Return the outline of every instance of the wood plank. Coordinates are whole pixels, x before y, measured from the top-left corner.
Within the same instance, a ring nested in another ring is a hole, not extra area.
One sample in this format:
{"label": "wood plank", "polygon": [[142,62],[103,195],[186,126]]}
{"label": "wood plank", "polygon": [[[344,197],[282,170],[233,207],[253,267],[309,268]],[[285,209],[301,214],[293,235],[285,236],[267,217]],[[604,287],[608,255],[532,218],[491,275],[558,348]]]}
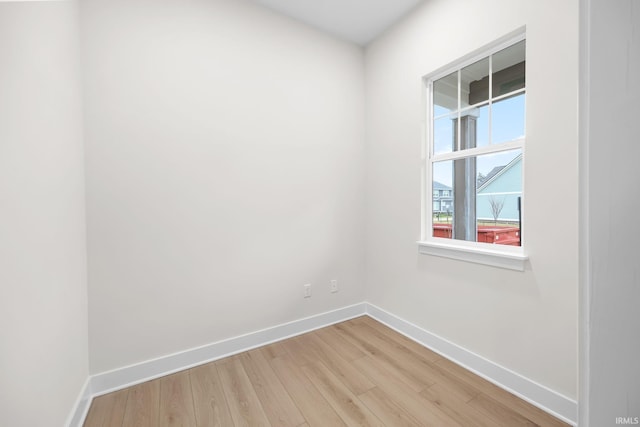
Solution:
{"label": "wood plank", "polygon": [[335,332],[334,328],[328,327],[316,330],[316,335],[335,350],[343,358],[348,361],[351,361],[362,357],[366,354],[356,346]]}
{"label": "wood plank", "polygon": [[292,338],[282,341],[282,346],[286,349],[291,358],[298,366],[302,366],[314,363],[318,360],[317,356],[308,348],[303,344],[301,340],[304,335],[303,335]]}
{"label": "wood plank", "polygon": [[[523,400],[479,376],[449,360],[443,358],[436,362],[436,366],[440,368],[444,374],[455,378],[472,387],[478,391],[478,395],[482,393],[500,403],[504,406],[515,410],[526,418],[540,425],[552,427],[566,427],[569,425]],[[448,382],[443,380],[438,382],[449,387],[456,381]]]}
{"label": "wood plank", "polygon": [[480,394],[479,390],[471,385],[467,382],[436,364],[435,363],[433,370],[434,377],[437,385],[444,387],[448,393],[455,396],[460,401],[464,403],[468,402]]}
{"label": "wood plank", "polygon": [[366,356],[353,362],[355,366],[368,376],[376,386],[385,392],[385,393],[394,404],[403,408],[417,419],[421,425],[434,426],[453,426],[460,427],[463,426],[450,417],[425,398],[421,396],[407,385],[404,381],[391,371],[387,369],[387,366],[378,362],[370,356]]}
{"label": "wood plank", "polygon": [[246,373],[249,378],[266,414],[272,425],[282,427],[296,427],[306,421],[281,383],[270,365],[259,350],[254,350],[239,355]]}
{"label": "wood plank", "polygon": [[504,404],[505,401],[514,399],[510,405],[508,405],[511,409],[515,410],[528,419],[541,426],[550,427],[569,427],[569,425],[561,420],[525,401],[515,396],[511,395],[508,399],[499,400]]}
{"label": "wood plank", "polygon": [[512,427],[538,427],[538,424],[531,421],[515,411],[482,393],[480,395],[470,401],[468,404],[486,417],[495,421],[497,426]]}
{"label": "wood plank", "polygon": [[156,427],[159,423],[160,393],[160,380],[154,380],[133,386],[130,390],[127,402],[123,424],[123,426],[130,427]]}
{"label": "wood plank", "polygon": [[196,419],[198,426],[233,426],[233,421],[226,402],[222,384],[217,371],[215,364],[209,363],[189,370]]}
{"label": "wood plank", "polygon": [[465,401],[461,400],[458,394],[448,389],[440,384],[435,384],[429,388],[424,390],[420,394],[429,400],[441,410],[453,419],[465,426],[472,425],[475,427],[495,427],[495,421],[486,419],[483,415]]}
{"label": "wood plank", "polygon": [[322,362],[318,362],[313,364],[303,366],[302,369],[305,374],[348,426],[385,426]]}
{"label": "wood plank", "polygon": [[283,346],[282,341],[280,341],[261,347],[260,349],[263,353],[264,357],[268,360],[275,358],[282,355],[287,354],[286,348]]}
{"label": "wood plank", "polygon": [[181,371],[181,372],[160,378],[160,407],[159,426],[164,427],[188,427],[196,425],[194,406],[194,401],[188,371]]}
{"label": "wood plank", "polygon": [[270,423],[246,373],[239,358],[235,357],[224,359],[215,363],[223,388],[228,406],[235,425],[236,427],[247,426],[270,426]]}
{"label": "wood plank", "polygon": [[270,361],[271,366],[307,421],[310,426],[346,426],[343,421],[302,371],[300,367],[295,363],[290,355],[283,355]]}
{"label": "wood plank", "polygon": [[129,390],[125,389],[119,391],[100,396],[93,399],[87,418],[84,424],[85,427],[118,427],[122,426]]}
{"label": "wood plank", "polygon": [[349,343],[356,348],[365,355],[371,355],[371,349],[360,341],[352,337],[350,332],[346,329],[347,327],[347,322],[342,322],[344,323],[335,324],[329,327],[332,332]]}
{"label": "wood plank", "polygon": [[423,356],[408,349],[407,347],[379,332],[378,328],[374,328],[364,324],[357,324],[353,326],[354,333],[359,334],[371,344],[378,347],[384,352],[393,358],[400,365],[411,371],[415,377],[425,384],[431,385],[436,382],[436,378],[434,374],[434,363],[428,358]]}
{"label": "wood plank", "polygon": [[510,393],[496,386],[494,384],[491,392],[484,392],[485,395],[489,397],[514,411],[538,425],[548,427],[568,427],[568,424],[525,401]]}
{"label": "wood plank", "polygon": [[376,340],[370,341],[371,336],[362,331],[355,329],[358,326],[350,325],[346,324],[335,325],[337,331],[352,342],[356,343],[372,358],[385,365],[399,377],[416,392],[419,392],[435,383],[432,375],[430,375],[426,362],[421,361],[409,360],[403,355],[393,351],[389,343],[382,340]]}
{"label": "wood plank", "polygon": [[323,362],[335,376],[336,375],[356,396],[374,387],[373,383],[350,363],[343,359],[339,354],[323,341],[315,335],[308,335],[301,338],[301,343],[315,354],[319,360]]}
{"label": "wood plank", "polygon": [[387,338],[405,347],[409,350],[413,352],[418,356],[430,362],[434,362],[442,358],[442,356],[419,343],[407,337],[387,326],[367,316],[363,316],[363,317],[355,319],[360,324],[366,325],[374,329],[378,332],[382,334]]}
{"label": "wood plank", "polygon": [[379,388],[376,387],[358,396],[358,397],[386,426],[418,426],[425,425],[398,404]]}
{"label": "wood plank", "polygon": [[495,385],[452,361],[444,358],[434,363],[443,370],[456,377],[473,387],[479,392],[494,393],[501,389]]}

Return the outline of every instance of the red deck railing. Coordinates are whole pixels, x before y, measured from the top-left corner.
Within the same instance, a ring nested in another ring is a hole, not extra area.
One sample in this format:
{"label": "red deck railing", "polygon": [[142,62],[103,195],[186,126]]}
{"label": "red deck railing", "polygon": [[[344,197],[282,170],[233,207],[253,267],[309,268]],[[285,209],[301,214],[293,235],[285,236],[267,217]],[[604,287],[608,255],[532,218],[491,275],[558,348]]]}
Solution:
{"label": "red deck railing", "polygon": [[[520,246],[520,241],[519,228],[506,226],[477,226],[477,241],[480,242],[505,245]],[[452,238],[452,224],[447,224],[435,223],[433,226],[433,237]]]}

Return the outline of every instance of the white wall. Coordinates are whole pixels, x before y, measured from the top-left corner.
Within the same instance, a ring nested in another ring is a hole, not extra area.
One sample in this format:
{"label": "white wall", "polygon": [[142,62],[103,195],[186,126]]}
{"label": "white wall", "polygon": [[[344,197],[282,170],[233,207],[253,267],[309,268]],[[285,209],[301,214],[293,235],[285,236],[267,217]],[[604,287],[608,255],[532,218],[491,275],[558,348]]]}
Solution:
{"label": "white wall", "polygon": [[29,2],[25,3],[0,3],[0,345],[0,410],[3,426],[59,426],[64,424],[88,375],[88,362],[83,157],[77,49],[77,14],[75,2]]}
{"label": "white wall", "polygon": [[[162,0],[86,0],[81,10],[87,165],[87,200],[91,373],[95,373],[198,346],[358,302],[363,301],[364,134],[363,55],[361,49],[336,40],[244,0]],[[313,283],[313,297],[305,300],[302,293],[304,283]],[[339,280],[340,292],[329,294],[329,279]]]}
{"label": "white wall", "polygon": [[[479,2],[456,0],[431,0],[367,48],[365,57],[367,108],[366,291],[369,302],[574,400],[577,393],[578,199],[577,137],[578,1],[491,0]],[[530,261],[524,273],[418,254],[416,242],[420,237],[420,180],[422,92],[421,77],[525,25],[527,34],[527,139],[525,173],[525,214],[524,236]]]}
{"label": "white wall", "polygon": [[581,40],[583,56],[581,62],[584,77],[581,88],[581,159],[584,205],[588,214],[582,216],[584,262],[581,269],[582,307],[581,409],[580,427],[614,426],[617,417],[629,418],[637,424],[640,416],[640,366],[637,359],[640,354],[640,280],[637,243],[640,239],[638,216],[640,201],[638,186],[640,182],[638,130],[640,83],[640,4],[633,0],[590,0],[581,2],[583,21]]}

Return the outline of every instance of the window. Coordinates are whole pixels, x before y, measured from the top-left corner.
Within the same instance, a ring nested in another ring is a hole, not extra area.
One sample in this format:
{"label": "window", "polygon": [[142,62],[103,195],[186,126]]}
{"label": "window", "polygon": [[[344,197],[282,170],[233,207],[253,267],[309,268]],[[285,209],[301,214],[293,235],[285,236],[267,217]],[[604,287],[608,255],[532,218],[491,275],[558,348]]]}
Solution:
{"label": "window", "polygon": [[427,93],[427,154],[424,178],[427,199],[424,204],[423,236],[420,244],[421,252],[522,270],[526,259],[522,247],[523,169],[525,141],[526,59],[526,39],[522,34],[487,49],[481,54],[460,61],[425,78]]}

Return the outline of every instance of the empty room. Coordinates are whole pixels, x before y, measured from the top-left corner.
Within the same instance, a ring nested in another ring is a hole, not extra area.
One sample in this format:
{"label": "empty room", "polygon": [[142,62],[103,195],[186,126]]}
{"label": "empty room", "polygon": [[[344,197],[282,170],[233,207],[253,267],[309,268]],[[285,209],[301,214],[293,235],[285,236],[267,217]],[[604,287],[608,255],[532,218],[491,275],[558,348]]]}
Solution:
{"label": "empty room", "polygon": [[640,424],[640,275],[638,269],[640,153],[635,122],[640,115],[640,3],[628,0],[0,0],[0,425],[9,427],[178,426],[564,426],[599,427]]}

